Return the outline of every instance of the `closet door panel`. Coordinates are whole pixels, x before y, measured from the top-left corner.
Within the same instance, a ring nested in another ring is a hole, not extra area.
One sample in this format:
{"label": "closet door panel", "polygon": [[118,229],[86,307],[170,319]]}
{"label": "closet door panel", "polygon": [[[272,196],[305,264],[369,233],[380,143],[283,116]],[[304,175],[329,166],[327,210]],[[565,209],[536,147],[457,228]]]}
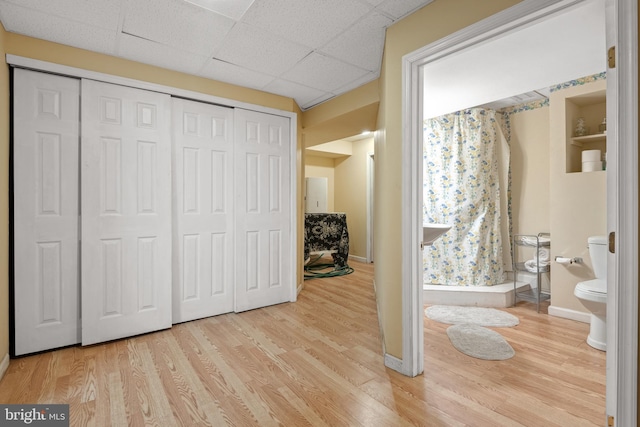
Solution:
{"label": "closet door panel", "polygon": [[82,80],[81,204],[82,218],[82,344],[86,345],[171,327],[171,172],[170,97],[167,95],[87,80]]}
{"label": "closet door panel", "polygon": [[237,109],[234,118],[236,133],[235,147],[236,225],[236,295],[235,312],[243,311],[289,301],[293,299],[293,264],[292,260],[294,247],[291,242],[293,219],[291,215],[290,139],[289,118],[245,110]]}
{"label": "closet door panel", "polygon": [[14,136],[13,141],[14,213],[13,223],[14,237],[14,254],[15,354],[20,355],[78,343],[80,339],[79,324],[78,245],[78,202],[79,80],[24,70],[14,70]]}
{"label": "closet door panel", "polygon": [[174,98],[172,104],[174,131],[174,255],[173,320],[176,323],[226,313],[233,311],[234,280],[233,231],[233,109]]}

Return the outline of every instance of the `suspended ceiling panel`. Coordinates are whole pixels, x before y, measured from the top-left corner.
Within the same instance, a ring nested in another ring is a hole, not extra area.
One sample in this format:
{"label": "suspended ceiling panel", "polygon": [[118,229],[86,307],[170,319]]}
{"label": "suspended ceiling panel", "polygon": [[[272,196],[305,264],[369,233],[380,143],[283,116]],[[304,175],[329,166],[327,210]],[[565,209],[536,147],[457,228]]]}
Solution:
{"label": "suspended ceiling panel", "polygon": [[567,9],[543,21],[509,33],[436,61],[424,65],[424,117],[428,118],[500,100],[502,106],[515,103],[528,92],[536,91],[542,94],[551,86],[578,78],[600,73],[606,70],[605,17],[605,0],[591,0]]}
{"label": "suspended ceiling panel", "polygon": [[123,58],[294,98],[302,109],[306,109],[373,80],[379,77],[386,27],[434,0],[54,0],[0,0],[0,20],[7,31]]}

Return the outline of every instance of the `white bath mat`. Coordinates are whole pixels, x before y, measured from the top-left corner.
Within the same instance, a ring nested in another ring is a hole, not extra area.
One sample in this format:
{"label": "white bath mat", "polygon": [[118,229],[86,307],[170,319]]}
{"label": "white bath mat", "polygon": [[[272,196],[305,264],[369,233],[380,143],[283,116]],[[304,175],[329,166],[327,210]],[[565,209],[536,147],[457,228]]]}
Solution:
{"label": "white bath mat", "polygon": [[472,357],[487,360],[505,360],[513,357],[516,353],[506,340],[498,333],[490,329],[480,326],[472,324],[457,324],[447,328],[447,333],[453,346],[459,351]]}
{"label": "white bath mat", "polygon": [[425,315],[431,319],[442,323],[455,324],[467,323],[481,326],[498,327],[511,327],[519,324],[519,319],[507,312],[491,308],[459,306],[454,306],[434,305],[425,309]]}

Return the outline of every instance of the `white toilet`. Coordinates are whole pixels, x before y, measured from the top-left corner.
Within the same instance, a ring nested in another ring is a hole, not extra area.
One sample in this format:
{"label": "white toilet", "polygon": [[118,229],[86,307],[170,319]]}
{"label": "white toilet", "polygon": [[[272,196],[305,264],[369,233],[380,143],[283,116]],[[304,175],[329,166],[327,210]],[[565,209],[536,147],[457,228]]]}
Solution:
{"label": "white toilet", "polygon": [[606,236],[593,236],[588,238],[588,245],[590,254],[596,279],[586,281],[578,283],[575,288],[574,294],[587,309],[591,312],[590,332],[586,342],[591,346],[602,351],[606,351],[606,313],[607,291],[607,240]]}

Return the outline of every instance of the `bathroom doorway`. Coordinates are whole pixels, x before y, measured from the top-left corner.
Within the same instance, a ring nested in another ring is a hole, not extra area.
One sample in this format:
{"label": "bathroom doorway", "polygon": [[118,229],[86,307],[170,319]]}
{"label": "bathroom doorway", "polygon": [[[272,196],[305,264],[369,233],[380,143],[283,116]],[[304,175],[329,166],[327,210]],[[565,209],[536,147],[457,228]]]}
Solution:
{"label": "bathroom doorway", "polygon": [[[637,111],[637,66],[632,59],[637,54],[637,3],[629,0],[606,0],[607,14],[607,46],[615,46],[618,51],[616,69],[608,68],[607,113],[609,125],[608,134],[612,146],[608,148],[607,229],[617,232],[616,255],[609,255],[609,264],[615,268],[609,268],[609,327],[613,341],[612,350],[607,353],[607,414],[612,416],[616,426],[631,425],[637,418],[637,379],[633,374],[636,370],[638,361],[637,342],[637,247],[635,243],[638,216],[637,207],[638,198],[637,177],[638,156],[633,144],[618,144],[618,141],[637,141],[637,128],[634,122]],[[544,19],[566,8],[591,2],[562,0],[541,3],[535,1],[525,0],[512,8],[460,33],[403,57],[403,76],[403,119],[405,128],[412,130],[403,136],[403,159],[411,170],[403,176],[403,196],[412,197],[419,193],[421,166],[421,138],[420,134],[423,112],[421,82],[422,66],[427,63],[481,43],[492,37],[529,25],[537,19]],[[403,199],[403,217],[412,219],[403,224],[404,248],[410,259],[403,262],[403,276],[410,278],[403,286],[403,304],[410,312],[403,319],[403,369],[412,375],[422,372],[424,346],[422,330],[422,277],[414,274],[421,266],[421,258],[417,252],[414,236],[419,235],[422,219],[417,210],[408,208],[417,204]]]}

